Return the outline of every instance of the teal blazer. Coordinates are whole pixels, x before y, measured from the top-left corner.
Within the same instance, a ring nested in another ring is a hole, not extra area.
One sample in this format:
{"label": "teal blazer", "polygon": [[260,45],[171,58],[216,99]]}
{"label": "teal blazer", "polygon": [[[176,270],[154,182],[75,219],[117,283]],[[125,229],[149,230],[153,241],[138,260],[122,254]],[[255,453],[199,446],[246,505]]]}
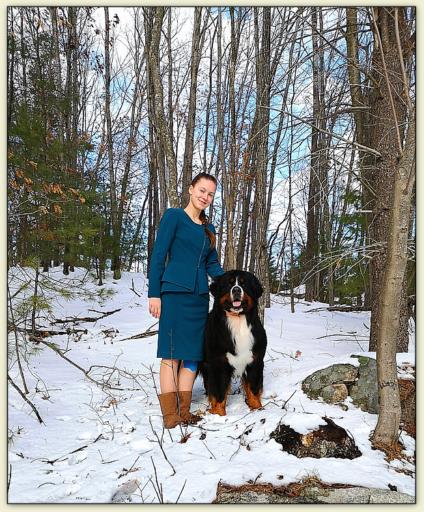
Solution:
{"label": "teal blazer", "polygon": [[[196,224],[182,208],[168,208],[164,213],[160,221],[150,261],[148,292],[148,297],[160,297],[161,292],[169,291],[194,292],[197,280],[198,294],[209,293],[209,288],[207,275],[213,278],[225,273],[218,260],[218,254],[215,248],[211,250],[209,237],[207,236],[203,225]],[[210,223],[207,228],[215,234],[215,227]]]}

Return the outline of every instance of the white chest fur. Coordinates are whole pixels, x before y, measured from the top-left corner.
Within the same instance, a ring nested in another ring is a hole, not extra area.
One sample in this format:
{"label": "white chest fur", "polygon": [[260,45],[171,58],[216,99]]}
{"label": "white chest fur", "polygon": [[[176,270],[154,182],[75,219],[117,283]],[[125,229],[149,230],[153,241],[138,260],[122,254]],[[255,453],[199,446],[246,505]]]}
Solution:
{"label": "white chest fur", "polygon": [[235,348],[235,355],[228,352],[226,354],[229,364],[234,367],[237,376],[241,376],[243,373],[247,365],[253,361],[252,350],[254,339],[251,330],[251,326],[248,325],[244,314],[237,317],[227,316],[226,321],[233,339]]}

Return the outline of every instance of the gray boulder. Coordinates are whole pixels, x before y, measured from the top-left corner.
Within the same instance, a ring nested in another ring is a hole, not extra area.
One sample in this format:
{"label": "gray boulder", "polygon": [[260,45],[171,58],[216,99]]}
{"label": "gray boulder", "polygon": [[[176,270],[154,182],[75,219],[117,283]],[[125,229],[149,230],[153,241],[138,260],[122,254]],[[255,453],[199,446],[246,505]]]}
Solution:
{"label": "gray boulder", "polygon": [[335,364],[315,372],[306,378],[302,383],[302,389],[309,398],[316,399],[320,396],[322,396],[322,390],[328,386],[331,386],[335,384],[346,384],[350,385],[353,384],[358,375],[358,368],[349,364]]}
{"label": "gray boulder", "polygon": [[358,358],[360,364],[358,380],[351,386],[349,393],[354,404],[362,410],[374,414],[378,414],[378,396],[377,373],[377,367],[375,359],[364,356],[359,356],[353,355],[352,357]]}
{"label": "gray boulder", "polygon": [[348,391],[347,386],[343,383],[339,384],[334,384],[324,387],[321,391],[321,395],[324,401],[328,403],[335,403],[344,401],[348,395]]}

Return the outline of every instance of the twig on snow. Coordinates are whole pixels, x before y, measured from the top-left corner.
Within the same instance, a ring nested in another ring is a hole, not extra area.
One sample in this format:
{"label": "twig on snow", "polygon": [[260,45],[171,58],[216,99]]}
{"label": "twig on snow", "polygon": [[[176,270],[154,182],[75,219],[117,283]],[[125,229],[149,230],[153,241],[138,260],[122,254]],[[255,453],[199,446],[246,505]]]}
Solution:
{"label": "twig on snow", "polygon": [[154,434],[158,442],[160,448],[163,454],[165,459],[171,467],[173,471],[173,472],[172,476],[176,474],[175,468],[169,460],[163,448],[163,441],[159,439],[159,437],[157,433],[153,427],[151,420],[151,418],[149,415],[149,421],[152,431]]}

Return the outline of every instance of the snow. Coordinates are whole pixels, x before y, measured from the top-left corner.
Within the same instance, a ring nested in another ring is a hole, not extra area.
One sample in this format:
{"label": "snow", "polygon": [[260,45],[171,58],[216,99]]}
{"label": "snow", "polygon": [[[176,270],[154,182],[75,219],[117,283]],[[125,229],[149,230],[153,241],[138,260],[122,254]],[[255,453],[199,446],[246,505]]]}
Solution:
{"label": "snow", "polygon": [[[135,339],[126,339],[150,329],[157,329],[157,320],[148,314],[147,284],[143,274],[123,273],[121,281],[114,281],[109,273],[103,287],[99,287],[89,275],[82,285],[86,271],[80,268],[66,277],[56,268],[48,273],[62,287],[71,282],[79,296],[67,301],[50,291],[53,316],[58,319],[73,317],[98,317],[103,312],[121,310],[94,322],[67,325],[72,328],[87,329],[87,333],[65,334],[45,339],[67,350],[64,355],[85,370],[92,367],[89,376],[119,389],[103,389],[45,345],[23,365],[31,399],[45,423],[40,425],[30,408],[10,385],[8,392],[8,428],[14,433],[13,443],[9,445],[8,462],[13,468],[8,503],[92,503],[127,502],[209,503],[215,498],[217,483],[242,484],[248,481],[285,485],[314,474],[324,482],[364,486],[388,489],[388,484],[395,485],[400,492],[415,495],[415,467],[407,461],[387,462],[381,451],[371,449],[369,437],[377,422],[377,415],[367,413],[354,406],[349,397],[345,402],[348,410],[317,400],[310,400],[301,390],[301,381],[316,370],[338,363],[359,364],[355,354],[375,356],[367,351],[370,319],[368,312],[331,312],[324,310],[325,304],[298,302],[292,315],[288,299],[272,295],[271,307],[265,313],[268,347],[265,359],[263,409],[251,412],[246,405],[238,380],[234,380],[227,404],[227,415],[222,417],[206,413],[202,422],[194,426],[164,431],[155,387],[159,387],[159,361],[156,357],[156,335]],[[353,436],[362,456],[352,460],[329,458],[298,458],[283,451],[281,445],[269,437],[280,422],[303,434],[323,424],[322,416],[330,417]],[[201,379],[194,383],[192,411],[206,411],[207,403]],[[14,268],[10,273],[11,294],[33,270]],[[410,352],[397,355],[398,365],[415,365],[414,342],[411,336]],[[83,289],[98,292],[99,288],[114,290],[114,296],[83,299]],[[12,356],[9,360],[9,372],[15,383],[22,387],[17,365]],[[403,432],[402,438],[407,455],[414,456],[415,440]],[[15,306],[30,290],[26,289],[14,298]],[[54,324],[50,329],[61,330],[67,324]],[[14,336],[10,333],[9,347],[14,346]],[[11,280],[12,273],[21,280]],[[163,498],[157,487],[162,486]]]}

